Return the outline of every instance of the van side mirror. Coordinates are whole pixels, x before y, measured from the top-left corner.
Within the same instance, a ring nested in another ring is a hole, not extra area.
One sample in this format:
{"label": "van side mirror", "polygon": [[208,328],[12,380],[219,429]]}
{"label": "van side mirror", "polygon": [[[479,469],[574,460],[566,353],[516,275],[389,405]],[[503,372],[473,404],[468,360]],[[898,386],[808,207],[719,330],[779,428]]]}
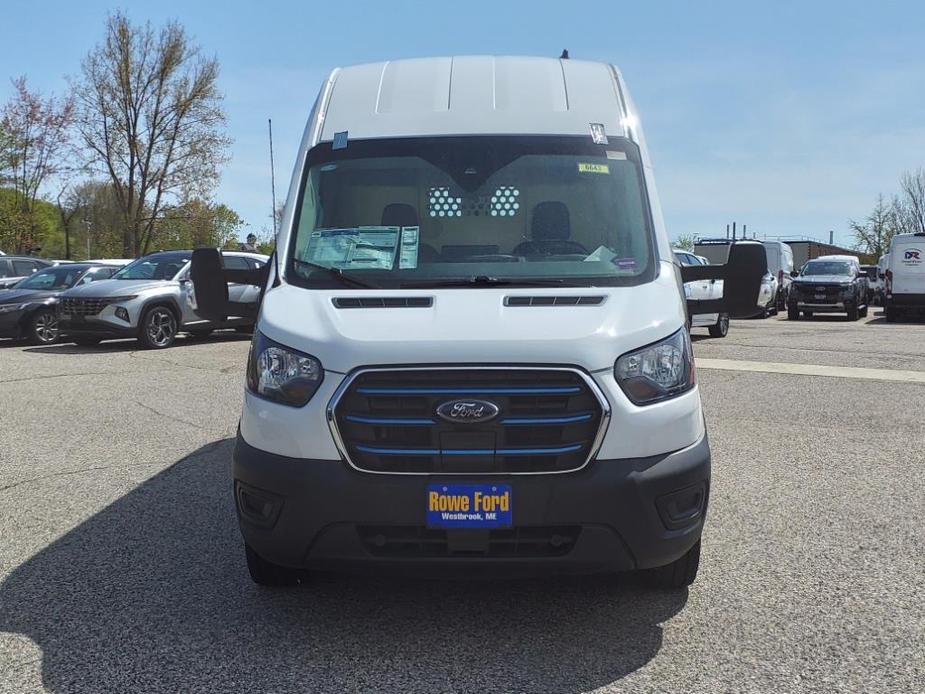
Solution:
{"label": "van side mirror", "polygon": [[726,313],[731,317],[750,317],[756,314],[761,308],[758,301],[762,280],[767,273],[767,257],[764,245],[758,241],[746,241],[731,242],[728,258],[725,265],[689,266],[681,268],[682,282],[687,282],[708,279],[720,279],[724,281],[723,299],[707,300],[687,300],[689,314]]}
{"label": "van side mirror", "polygon": [[885,279],[885,275],[883,272],[879,272],[878,275],[879,279],[881,279],[881,280]]}
{"label": "van side mirror", "polygon": [[229,316],[249,318],[256,318],[259,306],[259,300],[252,302],[229,302],[228,283],[235,283],[264,286],[268,275],[268,266],[255,270],[234,270],[225,268],[221,254],[216,248],[198,248],[193,251],[190,274],[196,296],[197,308],[196,312],[206,320],[223,321]]}

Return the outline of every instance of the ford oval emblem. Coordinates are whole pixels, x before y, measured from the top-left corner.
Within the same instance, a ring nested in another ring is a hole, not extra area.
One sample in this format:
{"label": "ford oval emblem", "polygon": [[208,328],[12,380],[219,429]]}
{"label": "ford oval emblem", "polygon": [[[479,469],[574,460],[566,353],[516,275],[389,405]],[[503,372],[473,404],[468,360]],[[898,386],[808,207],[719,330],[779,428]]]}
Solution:
{"label": "ford oval emblem", "polygon": [[491,420],[498,416],[500,409],[495,403],[483,400],[466,399],[446,402],[439,405],[436,411],[437,415],[445,421],[463,424],[472,424],[486,422]]}

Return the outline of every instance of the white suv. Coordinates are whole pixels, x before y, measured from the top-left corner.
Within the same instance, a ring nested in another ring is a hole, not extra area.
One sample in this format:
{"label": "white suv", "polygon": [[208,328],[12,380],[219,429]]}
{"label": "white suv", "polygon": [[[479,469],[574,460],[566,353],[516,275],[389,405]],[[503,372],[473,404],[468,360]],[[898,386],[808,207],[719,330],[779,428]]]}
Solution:
{"label": "white suv", "polygon": [[[144,348],[159,349],[171,346],[178,332],[184,331],[196,336],[205,336],[217,328],[231,327],[249,329],[254,319],[230,318],[220,321],[207,321],[196,312],[196,302],[189,276],[189,268],[192,250],[160,252],[141,257],[123,268],[110,279],[75,288],[61,294],[58,303],[60,329],[71,341],[81,345],[94,345],[105,339],[136,338]],[[265,266],[268,257],[257,253],[225,252],[223,256],[225,269],[258,270]],[[260,288],[248,284],[228,283],[229,300],[244,302],[256,301]]]}

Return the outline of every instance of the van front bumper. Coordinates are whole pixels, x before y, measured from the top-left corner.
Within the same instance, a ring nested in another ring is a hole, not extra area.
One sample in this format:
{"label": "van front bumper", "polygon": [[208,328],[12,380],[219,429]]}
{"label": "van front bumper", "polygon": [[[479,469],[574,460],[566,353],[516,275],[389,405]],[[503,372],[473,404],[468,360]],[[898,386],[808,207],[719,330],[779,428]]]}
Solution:
{"label": "van front bumper", "polygon": [[[466,577],[481,568],[491,571],[546,570],[585,573],[642,569],[666,565],[683,556],[701,537],[709,493],[710,453],[707,437],[680,451],[647,458],[593,461],[578,472],[560,474],[467,476],[369,474],[355,470],[342,461],[299,459],[280,456],[251,447],[239,434],[234,452],[233,477],[237,513],[244,541],[264,559],[290,568],[347,569],[360,567],[449,570],[464,567]],[[426,486],[444,481],[450,483],[504,482],[512,488],[513,527],[505,530],[435,530],[425,528]]]}

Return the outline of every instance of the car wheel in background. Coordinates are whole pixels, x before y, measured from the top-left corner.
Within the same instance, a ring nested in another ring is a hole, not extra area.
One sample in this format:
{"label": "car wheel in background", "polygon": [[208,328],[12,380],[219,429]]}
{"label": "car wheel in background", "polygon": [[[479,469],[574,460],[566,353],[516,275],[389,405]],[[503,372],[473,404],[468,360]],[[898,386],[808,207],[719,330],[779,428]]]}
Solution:
{"label": "car wheel in background", "polygon": [[859,310],[856,304],[848,302],[846,305],[847,321],[857,321],[859,318]]}
{"label": "car wheel in background", "polygon": [[716,338],[721,338],[727,336],[729,325],[729,318],[728,314],[719,314],[717,322],[713,325],[708,327],[710,336]]}
{"label": "car wheel in background", "polygon": [[641,578],[647,587],[659,589],[681,589],[693,584],[698,572],[701,547],[701,542],[700,540],[683,556],[669,565],[644,571]]}
{"label": "car wheel in background", "polygon": [[887,306],[885,309],[885,315],[886,321],[892,323],[898,321],[898,313],[894,306]]}
{"label": "car wheel in background", "polygon": [[866,304],[865,305],[859,312],[859,316],[862,318],[866,318],[868,315],[869,306],[870,305]]}
{"label": "car wheel in background", "polygon": [[787,309],[787,314],[788,320],[799,320],[800,316],[800,313],[796,303],[789,303]]}
{"label": "car wheel in background", "polygon": [[172,310],[164,305],[156,305],[145,310],[140,321],[138,340],[142,347],[148,349],[162,349],[170,347],[174,341],[178,330],[177,320]]}
{"label": "car wheel in background", "polygon": [[101,338],[87,337],[75,337],[70,339],[70,341],[80,346],[96,346],[101,342]]}
{"label": "car wheel in background", "polygon": [[258,555],[250,546],[245,543],[245,549],[248,571],[254,583],[264,586],[293,586],[301,583],[303,572],[269,562]]}
{"label": "car wheel in background", "polygon": [[26,337],[31,344],[42,345],[54,344],[58,339],[60,334],[57,316],[54,311],[47,309],[41,309],[33,314],[28,323],[28,329]]}
{"label": "car wheel in background", "polygon": [[806,318],[812,318],[814,314],[813,313],[813,312],[808,311],[804,311],[802,315]]}

